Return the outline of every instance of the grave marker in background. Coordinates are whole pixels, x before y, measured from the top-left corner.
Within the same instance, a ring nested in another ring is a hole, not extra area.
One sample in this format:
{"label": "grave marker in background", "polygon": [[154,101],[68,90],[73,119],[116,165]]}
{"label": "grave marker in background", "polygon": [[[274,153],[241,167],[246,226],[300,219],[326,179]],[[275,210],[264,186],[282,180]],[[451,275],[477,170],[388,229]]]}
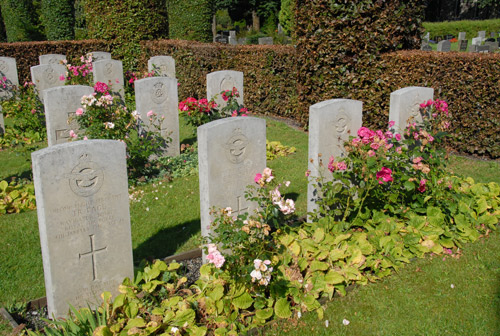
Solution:
{"label": "grave marker in background", "polygon": [[60,86],[63,86],[65,82],[65,77],[61,80],[61,76],[64,76],[67,70],[65,66],[61,64],[45,64],[41,65],[33,66],[30,69],[31,73],[32,81],[35,85],[36,90],[41,101],[43,102],[43,96],[42,92],[47,89]]}
{"label": "grave marker in background", "polygon": [[458,36],[458,40],[466,40],[466,32],[459,32]]}
{"label": "grave marker in background", "polygon": [[70,138],[69,132],[72,130],[78,133],[79,126],[75,118],[75,113],[77,109],[82,107],[81,102],[82,95],[90,95],[95,91],[92,87],[80,85],[67,85],[43,90],[45,115],[46,121],[48,146],[52,146],[57,144],[66,143]]}
{"label": "grave marker in background", "polygon": [[142,121],[147,128],[150,123],[147,113],[152,110],[160,119],[163,118],[161,125],[161,134],[165,139],[170,138],[171,140],[166,146],[165,154],[171,156],[176,156],[180,154],[179,139],[178,98],[177,81],[175,78],[161,77],[152,77],[138,80],[135,83],[136,110],[139,112]]}
{"label": "grave marker in background", "polygon": [[441,40],[437,45],[437,51],[444,52],[449,52],[451,48],[451,42],[448,40]]}
{"label": "grave marker in background", "polygon": [[232,90],[234,86],[238,91],[240,96],[237,100],[239,104],[243,104],[243,98],[244,94],[243,87],[243,72],[236,71],[230,70],[225,70],[221,71],[218,71],[207,74],[207,99],[210,100],[216,96],[215,101],[218,104],[219,108],[228,105],[223,99],[220,93],[226,90]]}
{"label": "grave marker in background", "polygon": [[210,211],[213,206],[222,208],[231,207],[234,217],[245,212],[251,213],[256,208],[256,204],[248,203],[243,195],[247,186],[255,183],[254,178],[257,173],[261,173],[266,166],[266,125],[265,120],[251,117],[232,117],[214,121],[198,127],[199,185],[200,193],[201,229],[203,238],[214,232],[210,226],[211,219]]}
{"label": "grave marker in background", "polygon": [[263,38],[258,38],[258,44],[261,45],[273,45],[273,38],[271,37],[261,37]]}
{"label": "grave marker in background", "polygon": [[468,44],[468,40],[459,40],[459,50],[462,51],[467,51]]}
{"label": "grave marker in background", "polygon": [[[356,136],[359,129],[362,125],[362,101],[343,99],[332,99],[312,105],[309,110],[309,160],[308,167],[310,174],[307,195],[307,211],[311,212],[317,208],[315,200],[318,196],[318,191],[314,186],[315,183],[314,178],[321,176],[327,181],[331,181],[331,174],[327,168],[330,157],[340,158],[345,155],[344,142],[349,141],[349,136]],[[320,166],[321,159],[323,166]]]}
{"label": "grave marker in background", "polygon": [[434,89],[425,87],[406,87],[392,92],[390,96],[390,102],[389,121],[394,121],[395,123],[393,128],[394,132],[403,135],[404,131],[410,120],[411,121],[419,123],[423,122],[420,113],[420,104],[428,101],[428,100],[433,98]]}
{"label": "grave marker in background", "polygon": [[148,61],[148,71],[150,72],[155,71],[157,75],[161,76],[166,77],[176,78],[175,61],[171,56],[153,56]]}
{"label": "grave marker in background", "polygon": [[[19,85],[18,75],[16,62],[16,58],[6,57],[0,57],[0,77],[3,83],[4,82],[3,77],[6,77],[5,83],[1,84],[0,87],[0,100],[7,99],[11,98],[13,94],[12,90],[14,86],[18,87]],[[6,86],[4,89],[4,85]]]}
{"label": "grave marker in background", "polygon": [[93,74],[94,84],[98,82],[102,82],[108,85],[111,85],[111,91],[116,94],[124,101],[125,94],[124,89],[124,84],[123,69],[122,62],[117,60],[106,59],[94,62],[93,63]]}
{"label": "grave marker in background", "polygon": [[133,278],[133,268],[125,144],[114,140],[87,140],[52,146],[32,153],[33,173],[36,194],[37,210],[49,316],[62,317],[67,315],[70,304],[77,308],[87,307],[96,308],[100,301],[100,294],[104,291],[109,291],[114,295],[118,294],[118,287],[125,277]]}
{"label": "grave marker in background", "polygon": [[46,54],[44,55],[40,55],[39,57],[39,61],[40,65],[45,64],[62,64],[62,60],[66,60],[66,56],[61,54]]}
{"label": "grave marker in background", "polygon": [[97,51],[93,51],[92,54],[92,60],[93,62],[103,60],[108,60],[112,59],[111,53],[107,52]]}

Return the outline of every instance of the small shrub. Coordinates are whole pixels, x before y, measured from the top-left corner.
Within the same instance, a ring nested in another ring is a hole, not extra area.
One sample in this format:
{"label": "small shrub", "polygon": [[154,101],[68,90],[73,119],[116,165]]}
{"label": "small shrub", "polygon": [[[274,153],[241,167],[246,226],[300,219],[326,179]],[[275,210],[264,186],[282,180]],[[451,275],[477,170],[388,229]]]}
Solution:
{"label": "small shrub", "polygon": [[35,197],[34,188],[33,184],[23,183],[18,183],[15,179],[9,183],[3,179],[0,183],[0,215],[24,212],[24,211],[36,209],[36,204]]}

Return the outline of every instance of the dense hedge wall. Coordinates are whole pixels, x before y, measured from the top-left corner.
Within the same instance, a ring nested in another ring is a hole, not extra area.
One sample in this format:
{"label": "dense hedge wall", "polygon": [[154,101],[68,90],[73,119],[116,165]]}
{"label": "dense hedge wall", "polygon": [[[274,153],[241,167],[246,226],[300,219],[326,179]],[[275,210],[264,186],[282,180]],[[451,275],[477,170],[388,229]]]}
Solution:
{"label": "dense hedge wall", "polygon": [[176,60],[176,72],[179,83],[179,99],[185,99],[190,96],[198,98],[206,97],[206,75],[211,72],[222,70],[235,70],[244,72],[244,104],[253,113],[277,115],[294,118],[297,100],[295,51],[293,47],[287,46],[232,46],[220,44],[208,44],[195,42],[168,40],[161,41],[142,41],[143,51],[140,62],[145,70],[149,57],[157,55],[170,55]]}
{"label": "dense hedge wall", "polygon": [[35,16],[34,12],[34,8],[31,0],[1,0],[0,4],[8,42],[26,41],[39,40],[41,37],[37,29],[33,20]]}
{"label": "dense hedge wall", "polygon": [[70,40],[74,39],[74,27],[75,23],[74,8],[74,0],[41,0],[41,19],[42,23],[45,28],[45,34],[48,40]]}
{"label": "dense hedge wall", "polygon": [[7,40],[5,29],[5,24],[4,26],[3,18],[1,12],[1,6],[0,8],[0,42],[6,42]]}
{"label": "dense hedge wall", "polygon": [[39,55],[46,54],[64,54],[70,62],[75,59],[91,51],[107,51],[111,52],[108,42],[100,40],[83,40],[79,41],[50,41],[30,42],[0,43],[0,55],[6,57],[11,57],[16,58],[19,80],[20,85],[26,81],[31,81],[30,67],[39,64]]}
{"label": "dense hedge wall", "polygon": [[300,110],[302,111],[301,121],[306,122],[308,108],[312,103],[336,97],[347,97],[353,83],[368,87],[374,84],[365,77],[364,73],[377,65],[379,56],[383,53],[401,49],[410,49],[418,46],[422,32],[423,0],[390,0],[386,1],[372,0],[351,1],[347,0],[312,0],[308,1],[296,1],[296,27],[297,49],[299,69],[298,76]]}
{"label": "dense hedge wall", "polygon": [[203,42],[211,42],[213,39],[211,25],[214,5],[213,4],[214,0],[166,0],[168,10],[169,24],[169,37],[172,39],[193,40]]}

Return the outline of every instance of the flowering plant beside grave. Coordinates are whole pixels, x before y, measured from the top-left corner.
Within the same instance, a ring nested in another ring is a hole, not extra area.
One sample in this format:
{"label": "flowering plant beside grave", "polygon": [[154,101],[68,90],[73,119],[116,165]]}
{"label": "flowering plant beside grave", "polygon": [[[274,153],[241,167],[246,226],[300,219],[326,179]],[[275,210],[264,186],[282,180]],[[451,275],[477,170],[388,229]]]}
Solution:
{"label": "flowering plant beside grave", "polygon": [[125,74],[125,94],[127,98],[127,100],[134,100],[135,98],[135,91],[134,84],[136,80],[147,78],[158,76],[157,72],[154,70],[150,72],[146,72],[140,73],[142,72],[126,71]]}
{"label": "flowering plant beside grave", "polygon": [[92,66],[92,53],[89,53],[80,57],[80,65],[73,65],[68,63],[67,60],[63,60],[63,65],[65,65],[67,69],[65,76],[61,74],[60,80],[65,80],[65,85],[85,85],[92,86],[93,81]]}
{"label": "flowering plant beside grave", "polygon": [[160,132],[161,119],[151,110],[146,114],[149,119],[149,127],[143,127],[138,111],[131,111],[125,106],[116,101],[115,96],[111,95],[111,87],[104,83],[98,82],[94,87],[95,92],[90,95],[82,97],[81,102],[83,107],[76,110],[75,117],[79,125],[80,131],[70,130],[70,136],[75,139],[112,139],[121,141],[125,143],[127,147],[127,159],[130,177],[141,177],[151,166],[149,160],[152,156],[161,152],[161,150],[167,146],[168,140],[161,137]]}
{"label": "flowering plant beside grave", "polygon": [[189,124],[196,128],[202,125],[215,120],[227,117],[243,116],[247,116],[248,110],[237,102],[237,98],[239,97],[239,93],[235,87],[231,90],[227,90],[220,93],[222,97],[228,104],[218,110],[218,106],[213,99],[209,101],[205,98],[198,100],[196,98],[190,97],[179,103],[179,110],[184,116],[188,124]]}

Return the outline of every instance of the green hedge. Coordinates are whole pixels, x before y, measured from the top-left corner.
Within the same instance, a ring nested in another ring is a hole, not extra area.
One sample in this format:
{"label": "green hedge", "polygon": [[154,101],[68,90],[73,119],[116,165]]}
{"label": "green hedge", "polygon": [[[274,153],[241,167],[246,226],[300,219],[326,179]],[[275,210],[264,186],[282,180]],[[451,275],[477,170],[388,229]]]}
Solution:
{"label": "green hedge", "polygon": [[5,27],[3,19],[1,12],[1,6],[0,9],[0,42],[6,42],[7,40],[6,34]]}
{"label": "green hedge", "polygon": [[48,40],[69,40],[74,39],[74,27],[75,23],[74,10],[74,0],[41,0],[41,21],[45,28],[45,33]]}
{"label": "green hedge", "polygon": [[40,40],[42,37],[36,26],[34,21],[35,13],[31,0],[0,0],[3,21],[5,25],[7,40],[9,42],[25,41]]}
{"label": "green hedge", "polygon": [[437,36],[444,36],[449,34],[453,35],[458,38],[458,32],[466,32],[466,38],[470,40],[474,37],[476,37],[478,32],[483,30],[487,32],[487,38],[490,32],[500,32],[500,19],[492,19],[490,20],[486,20],[474,21],[470,20],[437,22],[424,22],[423,25],[425,31],[430,33],[431,39]]}
{"label": "green hedge", "polygon": [[169,35],[171,39],[193,40],[203,42],[211,42],[213,38],[211,26],[213,11],[213,0],[167,0],[167,4],[169,20]]}

